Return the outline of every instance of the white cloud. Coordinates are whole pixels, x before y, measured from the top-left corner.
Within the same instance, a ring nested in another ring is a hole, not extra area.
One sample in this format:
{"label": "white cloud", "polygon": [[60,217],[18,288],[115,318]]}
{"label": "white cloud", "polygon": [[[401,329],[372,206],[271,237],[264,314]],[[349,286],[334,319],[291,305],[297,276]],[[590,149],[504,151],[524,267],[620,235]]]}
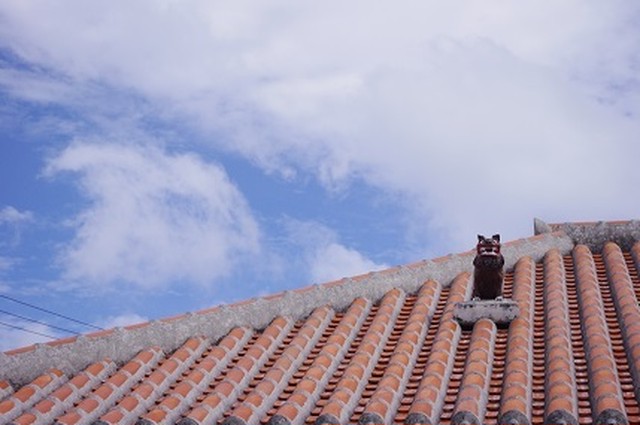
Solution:
{"label": "white cloud", "polygon": [[0,352],[23,347],[37,343],[45,342],[60,338],[58,334],[48,326],[44,324],[36,323],[31,322],[4,315],[0,315],[0,342]]}
{"label": "white cloud", "polygon": [[[0,210],[0,247],[7,248],[14,248],[20,244],[22,237],[22,232],[25,225],[34,221],[34,216],[32,212],[28,211],[21,211],[12,206],[6,206]],[[0,256],[0,272],[9,268],[17,261],[14,259]]]}
{"label": "white cloud", "polygon": [[[11,269],[16,263],[16,259],[2,256],[0,256],[0,273]],[[2,285],[0,285],[0,292],[2,292]]]}
{"label": "white cloud", "polygon": [[148,317],[141,316],[135,313],[126,313],[120,315],[114,316],[110,316],[101,321],[99,321],[96,325],[105,329],[108,329],[127,326],[149,321]]}
{"label": "white cloud", "polygon": [[301,221],[290,219],[285,223],[290,241],[302,249],[302,259],[304,263],[303,267],[308,271],[308,278],[314,282],[323,282],[341,278],[353,276],[387,268],[387,265],[376,263],[355,249],[346,246],[339,242],[337,234],[329,228],[317,222],[309,221]]}
{"label": "white cloud", "polygon": [[328,281],[344,277],[349,277],[389,267],[383,264],[378,264],[365,257],[359,252],[334,242],[320,247],[314,252],[310,262],[310,271],[311,279],[315,282],[321,282]]}
{"label": "white cloud", "polygon": [[75,239],[63,249],[60,258],[67,279],[97,288],[119,282],[127,282],[143,288],[152,288],[177,282],[187,283],[212,284],[217,279],[228,274],[244,255],[257,252],[259,248],[259,230],[244,199],[221,167],[190,154],[171,154],[153,147],[139,147],[108,144],[77,143],[68,147],[49,162],[47,173],[74,172],[79,177],[81,192],[90,201],[72,223],[75,233]]}
{"label": "white cloud", "polygon": [[20,211],[11,206],[7,206],[0,210],[0,224],[16,224],[21,223],[28,222],[33,220],[33,214],[29,211]]}
{"label": "white cloud", "polygon": [[[6,1],[0,8],[3,18],[0,39],[17,54],[54,72],[43,72],[39,78],[80,86],[98,83],[139,94],[157,105],[167,116],[171,114],[216,134],[216,143],[251,158],[269,170],[282,170],[290,177],[296,169],[315,173],[328,188],[346,184],[355,176],[386,191],[402,194],[415,218],[410,229],[416,238],[438,233],[447,249],[474,243],[468,237],[479,232],[502,232],[506,239],[530,233],[531,219],[535,214],[551,220],[607,219],[633,217],[640,203],[632,194],[640,179],[635,160],[640,153],[635,141],[640,111],[639,8],[634,2],[531,1],[505,2],[425,1],[373,6],[368,2],[293,5],[288,2],[190,2],[113,2],[89,5],[69,0],[65,8],[45,2]],[[50,99],[65,91],[54,84],[30,85],[29,99]],[[0,77],[0,84],[19,95],[20,76]],[[80,275],[98,277],[102,272],[93,266],[82,268]],[[142,276],[125,272],[129,279],[141,282]],[[69,257],[82,256],[76,248]],[[79,234],[80,241],[92,239]]]}

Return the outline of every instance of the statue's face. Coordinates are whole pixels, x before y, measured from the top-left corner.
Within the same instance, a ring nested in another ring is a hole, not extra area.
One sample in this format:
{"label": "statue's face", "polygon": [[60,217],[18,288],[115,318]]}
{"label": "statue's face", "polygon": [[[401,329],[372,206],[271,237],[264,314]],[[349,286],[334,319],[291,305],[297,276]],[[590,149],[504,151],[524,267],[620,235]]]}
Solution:
{"label": "statue's face", "polygon": [[479,240],[477,246],[477,254],[483,256],[496,256],[500,255],[500,248],[499,235],[496,239],[496,236],[489,238],[479,235]]}

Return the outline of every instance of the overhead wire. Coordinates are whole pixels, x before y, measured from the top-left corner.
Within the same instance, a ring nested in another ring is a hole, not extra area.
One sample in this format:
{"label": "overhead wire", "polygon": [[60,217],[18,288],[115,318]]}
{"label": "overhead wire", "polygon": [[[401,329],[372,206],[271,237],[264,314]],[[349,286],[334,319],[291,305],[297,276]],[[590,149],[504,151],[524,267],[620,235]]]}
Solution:
{"label": "overhead wire", "polygon": [[76,335],[80,335],[80,333],[72,330],[54,325],[41,321],[24,316],[17,314],[1,309],[0,308],[0,313],[7,315],[24,320],[29,322],[43,325],[53,329],[56,329],[68,333]]}
{"label": "overhead wire", "polygon": [[100,330],[104,330],[104,328],[76,319],[70,317],[35,305],[14,298],[6,295],[0,294],[0,298],[1,298],[38,310],[70,321],[95,329]]}
{"label": "overhead wire", "polygon": [[1,321],[0,320],[0,325],[10,328],[33,334],[45,337],[52,339],[57,339],[57,337],[47,334],[41,332],[35,331],[18,326],[14,325]]}

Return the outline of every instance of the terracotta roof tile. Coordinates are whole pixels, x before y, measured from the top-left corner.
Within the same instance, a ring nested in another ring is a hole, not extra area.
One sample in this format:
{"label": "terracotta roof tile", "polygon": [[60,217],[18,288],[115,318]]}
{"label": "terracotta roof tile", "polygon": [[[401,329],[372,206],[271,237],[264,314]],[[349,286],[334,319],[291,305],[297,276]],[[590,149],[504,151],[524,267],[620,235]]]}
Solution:
{"label": "terracotta roof tile", "polygon": [[[252,333],[248,328],[236,328],[220,341],[218,345],[205,352],[202,356],[184,377],[177,380],[177,384],[156,403],[157,407],[153,408],[140,419],[137,423],[144,424],[174,423],[195,401],[202,392],[232,360],[240,351],[251,337]],[[289,328],[292,324],[281,318],[275,318],[268,330],[274,329],[282,332]],[[272,339],[266,336],[262,339]],[[230,385],[230,393],[232,388]]]}
{"label": "terracotta roof tile", "polygon": [[11,384],[7,381],[0,381],[0,401],[2,401],[7,398],[12,394],[13,394],[14,390]]}
{"label": "terracotta roof tile", "polygon": [[425,339],[425,335],[436,308],[436,304],[440,293],[440,285],[434,281],[429,281],[422,286],[410,316],[407,318],[393,355],[390,359],[376,390],[372,396],[359,420],[360,424],[379,423],[386,423],[390,422],[397,409],[419,352]]}
{"label": "terracotta roof tile", "polygon": [[14,423],[23,425],[30,424],[48,423],[54,420],[57,416],[70,409],[79,400],[96,387],[99,383],[116,369],[116,365],[108,358],[100,362],[97,362],[89,366],[82,372],[55,390],[45,399],[37,403],[30,412],[23,414],[15,419]]}
{"label": "terracotta roof tile", "polygon": [[[226,425],[423,424],[569,424],[640,423],[640,308],[637,300],[640,293],[640,243],[629,244],[620,232],[638,223],[615,223],[622,244],[604,243],[545,249],[544,254],[514,256],[505,277],[504,295],[517,301],[520,315],[508,326],[500,328],[485,318],[470,329],[462,329],[452,316],[456,302],[469,300],[472,280],[469,271],[459,271],[452,280],[425,279],[407,292],[397,277],[430,263],[436,269],[472,257],[450,256],[397,269],[319,285],[270,297],[278,302],[314,295],[322,290],[337,291],[390,279],[380,300],[354,296],[342,304],[347,308],[317,307],[305,317],[273,317],[260,328],[242,326],[227,329],[221,338],[208,339],[186,335],[181,345],[165,352],[152,345],[123,361],[99,360],[67,375],[56,369],[26,383],[12,386],[0,380],[0,424],[64,424],[183,425],[206,424]],[[255,300],[241,304],[178,317],[166,323],[177,323],[236,308],[253,308]],[[75,343],[33,347],[16,356],[37,356],[43,350],[63,350]],[[131,330],[122,330],[78,339],[77,344],[93,344]],[[607,226],[587,224],[573,230],[574,237],[595,228],[600,236]],[[548,239],[544,235],[506,245],[520,248]],[[159,326],[152,323],[130,331],[135,333]]]}
{"label": "terracotta roof tile", "polygon": [[432,355],[425,368],[422,380],[415,395],[414,401],[405,420],[405,424],[434,424],[438,422],[443,407],[446,390],[453,369],[456,346],[460,338],[461,330],[460,326],[453,318],[454,303],[468,300],[471,292],[470,275],[465,273],[458,276],[452,283],[446,306],[444,310],[438,332],[433,343]]}
{"label": "terracotta roof tile", "polygon": [[61,371],[57,369],[53,369],[46,373],[41,375],[34,380],[29,385],[24,386],[0,403],[0,417],[8,421],[17,417],[25,410],[31,407],[54,390],[58,386],[64,383],[67,379]]}
{"label": "terracotta roof tile", "polygon": [[328,408],[321,411],[315,424],[336,423],[345,423],[351,415],[358,399],[363,390],[368,378],[381,354],[383,344],[391,332],[393,323],[400,311],[405,295],[399,291],[390,291],[383,299],[375,311],[375,315],[368,326],[368,332],[363,336],[362,341],[370,340],[372,344],[360,344],[341,376],[340,380],[336,385],[335,389],[329,397],[327,404]]}
{"label": "terracotta roof tile", "polygon": [[[215,387],[211,395],[206,397],[181,420],[178,424],[214,424],[231,405],[239,394],[246,388],[250,381],[275,350],[285,335],[282,329],[274,341],[271,335],[271,331],[265,333],[259,338],[268,338],[272,343],[269,350],[264,352],[259,359],[253,359],[251,366],[243,368],[237,365],[226,373],[225,377],[221,384],[221,388]],[[287,363],[287,355],[293,360],[289,364],[290,369],[302,361],[317,341],[333,316],[332,310],[327,307],[323,307],[316,310],[307,320],[304,325],[290,342],[289,348],[282,354]]]}
{"label": "terracotta roof tile", "polygon": [[[358,296],[377,301],[389,290],[398,288],[414,294],[425,280],[432,279],[440,280],[445,286],[460,272],[470,270],[473,251],[445,257],[440,262],[422,261],[356,277],[342,279],[333,284],[313,285],[302,290],[288,291],[273,297],[258,298],[230,305],[224,305],[167,319],[92,334],[50,344],[40,344],[0,354],[0,378],[7,379],[20,386],[35,378],[44,368],[60,366],[66,374],[72,375],[97,358],[108,356],[119,364],[127,361],[138,352],[152,345],[158,345],[166,352],[172,352],[182,344],[188,336],[204,335],[215,341],[225,336],[233,327],[244,326],[261,330],[278,314],[285,314],[296,320],[307,317],[316,306],[328,304],[339,310],[344,310]],[[573,246],[570,238],[560,232],[556,232],[506,243],[503,250],[509,268],[525,253],[536,260],[540,259],[551,246],[559,247],[565,254]],[[35,363],[42,365],[36,372],[30,365]]]}
{"label": "terracotta roof tile", "polygon": [[535,265],[530,258],[526,257],[517,262],[514,273],[513,291],[513,299],[517,302],[520,309],[520,314],[511,324],[507,341],[507,347],[502,393],[502,402],[498,423],[514,423],[527,424],[531,415],[531,404],[533,361],[533,338],[535,287]]}
{"label": "terracotta roof tile", "polygon": [[142,351],[120,369],[67,413],[57,418],[56,423],[63,425],[81,425],[90,424],[94,421],[107,410],[148,372],[154,367],[163,355],[162,351],[157,348],[149,348],[151,349]]}
{"label": "terracotta roof tile", "polygon": [[[358,299],[353,303],[323,347],[306,373],[293,390],[292,396],[277,411],[270,420],[270,424],[281,423],[288,424],[304,420],[319,398],[319,394],[335,371],[337,367],[344,357],[360,326],[366,317],[369,309],[369,302],[363,299]],[[275,397],[264,397],[260,408],[254,408],[252,414],[244,420],[246,424],[255,424],[261,419],[273,402]],[[230,425],[240,420],[240,416],[234,411],[224,424]],[[295,406],[295,414],[294,409],[286,408],[287,404]]]}
{"label": "terracotta roof tile", "polygon": [[[585,349],[590,379],[590,384],[589,388],[594,419],[596,423],[606,423],[611,420],[617,423],[628,423],[625,412],[623,398],[620,390],[620,386],[615,359],[609,343],[610,338],[596,269],[591,251],[584,245],[574,248],[574,260],[576,268],[580,314],[585,342]],[[610,388],[609,383],[614,383],[614,393],[608,392]]]}
{"label": "terracotta roof tile", "polygon": [[160,395],[199,357],[205,349],[207,344],[204,338],[190,338],[185,344],[164,361],[140,384],[128,395],[120,400],[117,404],[101,417],[95,424],[99,425],[118,424],[126,422],[132,423],[151,406]]}
{"label": "terracotta roof tile", "polygon": [[[544,290],[546,322],[545,330],[546,338],[546,360],[545,367],[550,373],[546,374],[545,384],[548,402],[546,403],[545,418],[545,423],[555,423],[563,420],[567,423],[575,423],[578,417],[574,362],[571,340],[571,331],[569,319],[569,308],[567,296],[565,274],[562,257],[557,250],[552,250],[546,256],[544,262],[544,279],[546,284]],[[560,375],[551,373],[560,371],[565,372],[565,378]]]}
{"label": "terracotta roof tile", "polygon": [[493,363],[493,347],[497,329],[495,324],[487,319],[482,319],[474,325],[471,337],[471,343],[469,348],[464,372],[452,418],[451,423],[457,425],[468,423],[484,423],[488,394]]}

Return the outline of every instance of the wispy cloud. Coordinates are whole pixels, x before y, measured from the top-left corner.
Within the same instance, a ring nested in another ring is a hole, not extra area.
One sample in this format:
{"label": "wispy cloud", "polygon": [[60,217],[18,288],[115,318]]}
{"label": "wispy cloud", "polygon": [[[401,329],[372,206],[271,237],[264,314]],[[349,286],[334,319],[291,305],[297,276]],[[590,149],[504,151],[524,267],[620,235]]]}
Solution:
{"label": "wispy cloud", "polygon": [[348,277],[386,268],[387,265],[374,262],[359,251],[340,242],[339,238],[335,231],[320,223],[311,221],[302,221],[290,219],[285,223],[291,243],[301,248],[303,268],[308,271],[308,278],[312,281],[317,283],[324,282],[344,277]]}
{"label": "wispy cloud", "polygon": [[61,335],[45,324],[31,322],[4,315],[0,315],[0,342],[0,352],[22,347],[38,343],[50,341],[61,337]]}
{"label": "wispy cloud", "polygon": [[22,232],[25,226],[34,221],[34,216],[32,212],[28,211],[20,211],[12,206],[6,206],[0,210],[0,234],[2,237],[2,241],[0,241],[0,246],[16,246],[20,243]]}
{"label": "wispy cloud", "polygon": [[[16,260],[11,258],[0,256],[0,274],[5,271],[11,269],[11,267],[15,264]],[[2,292],[2,290],[3,286],[1,284],[0,286],[0,292]]]}
{"label": "wispy cloud", "polygon": [[5,224],[9,224],[13,225],[21,223],[29,222],[33,220],[33,214],[29,211],[19,211],[14,207],[10,206],[6,206],[0,210],[0,225]]}
{"label": "wispy cloud", "polygon": [[[22,235],[25,227],[34,221],[34,214],[30,211],[21,211],[12,206],[6,206],[0,210],[0,249],[8,252],[16,248],[20,245],[22,239]],[[21,261],[20,258],[3,255],[0,255],[0,275],[14,266]]]}
{"label": "wispy cloud", "polygon": [[[360,178],[383,191],[402,194],[414,218],[411,229],[417,239],[437,236],[445,249],[460,249],[477,231],[502,232],[506,239],[530,233],[530,218],[536,214],[552,220],[595,218],[604,219],[633,216],[640,206],[638,199],[629,196],[640,179],[640,172],[633,161],[640,153],[637,143],[640,90],[638,66],[640,6],[632,2],[526,1],[511,4],[421,1],[376,6],[362,1],[345,4],[292,5],[287,2],[192,2],[107,3],[81,7],[73,0],[64,7],[43,2],[7,2],[0,7],[3,18],[0,40],[27,62],[43,67],[54,82],[66,84],[64,90],[53,84],[30,85],[29,99],[62,97],[68,87],[96,84],[130,92],[152,103],[163,119],[179,121],[210,136],[216,146],[239,152],[269,171],[278,170],[285,174],[312,173],[330,189]],[[0,81],[7,88],[21,79],[14,73]],[[79,95],[71,103],[84,102]]]}
{"label": "wispy cloud", "polygon": [[387,265],[375,263],[356,250],[348,248],[341,244],[333,242],[327,245],[319,247],[312,255],[310,259],[310,272],[312,281],[317,282],[323,282],[344,277],[349,277],[369,272],[383,269],[388,267]]}
{"label": "wispy cloud", "polygon": [[76,236],[60,253],[60,262],[67,280],[97,289],[120,283],[127,283],[143,288],[162,287],[178,281],[187,284],[211,285],[231,271],[243,255],[257,252],[260,248],[258,227],[243,197],[229,180],[224,170],[218,165],[191,154],[172,154],[154,147],[125,146],[113,144],[75,143],[49,161],[47,172],[51,176],[66,172],[76,173],[79,183],[79,189],[88,202],[71,224]]}
{"label": "wispy cloud", "polygon": [[96,325],[103,328],[108,329],[136,324],[149,321],[147,317],[142,316],[135,313],[127,313],[115,316],[110,316],[98,322]]}

